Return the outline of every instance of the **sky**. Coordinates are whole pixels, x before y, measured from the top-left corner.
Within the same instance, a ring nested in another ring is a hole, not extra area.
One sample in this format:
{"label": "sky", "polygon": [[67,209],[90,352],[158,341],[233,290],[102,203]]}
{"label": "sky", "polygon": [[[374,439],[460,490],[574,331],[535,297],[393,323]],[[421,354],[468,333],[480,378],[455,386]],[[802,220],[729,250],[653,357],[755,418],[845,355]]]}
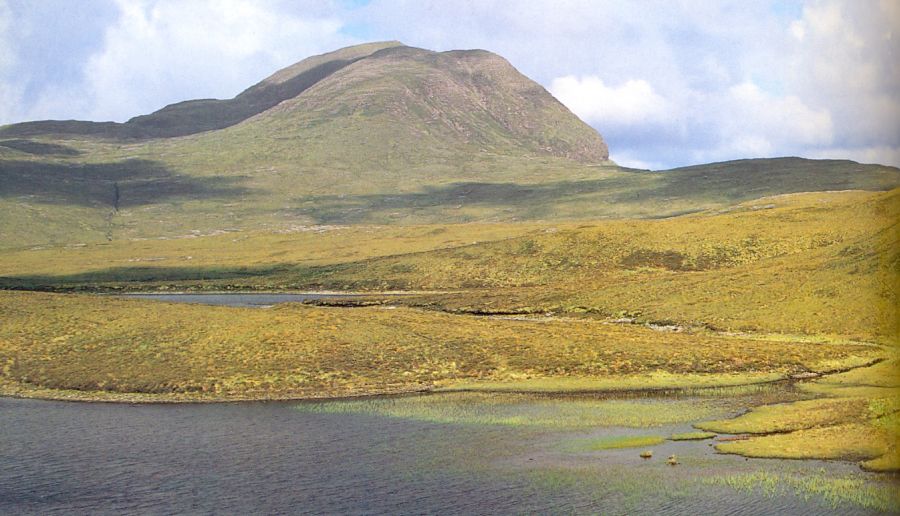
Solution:
{"label": "sky", "polygon": [[480,48],[498,53],[545,88],[606,138],[612,159],[626,166],[658,169],[739,158],[789,156],[847,159],[900,166],[900,0],[737,1],[459,0],[0,0],[0,124],[42,119],[125,120],[175,102],[197,98],[229,98],[285,66],[309,56],[368,41],[399,40],[408,45],[437,50]]}

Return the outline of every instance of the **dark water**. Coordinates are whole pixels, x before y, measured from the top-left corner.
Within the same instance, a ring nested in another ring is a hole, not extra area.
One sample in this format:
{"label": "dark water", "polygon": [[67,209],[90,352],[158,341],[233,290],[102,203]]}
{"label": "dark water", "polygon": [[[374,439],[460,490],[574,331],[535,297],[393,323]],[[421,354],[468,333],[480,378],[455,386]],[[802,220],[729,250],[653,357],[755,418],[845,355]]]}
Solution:
{"label": "dark water", "polygon": [[[422,514],[595,513],[615,514],[866,514],[863,508],[846,504],[835,507],[815,498],[807,500],[795,495],[767,496],[701,482],[705,475],[757,471],[815,471],[823,466],[838,474],[855,474],[856,467],[850,464],[753,460],[714,454],[707,442],[667,443],[654,448],[658,457],[677,452],[684,464],[672,468],[661,460],[641,461],[635,449],[582,453],[567,451],[560,443],[593,432],[643,432],[647,430],[606,429],[570,431],[513,428],[504,426],[444,424],[354,413],[321,413],[306,403],[256,403],[189,405],[86,404],[0,398],[0,514],[247,514]],[[690,425],[673,425],[652,432],[684,431]]]}
{"label": "dark water", "polygon": [[292,302],[299,302],[322,299],[343,299],[359,297],[359,295],[347,294],[285,293],[281,294],[263,293],[227,293],[209,294],[175,293],[173,294],[125,294],[126,297],[149,299],[168,302],[176,302],[247,307],[266,307],[281,303]]}

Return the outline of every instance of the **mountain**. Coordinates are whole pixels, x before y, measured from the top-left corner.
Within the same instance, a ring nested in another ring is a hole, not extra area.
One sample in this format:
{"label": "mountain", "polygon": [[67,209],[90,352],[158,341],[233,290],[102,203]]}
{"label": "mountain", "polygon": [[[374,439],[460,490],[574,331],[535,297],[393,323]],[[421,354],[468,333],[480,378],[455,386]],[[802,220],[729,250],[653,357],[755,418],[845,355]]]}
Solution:
{"label": "mountain", "polygon": [[210,130],[220,129],[233,125],[274,106],[280,102],[296,96],[333,72],[369,55],[378,50],[401,45],[397,42],[383,42],[356,46],[309,58],[277,72],[270,77],[249,88],[234,98],[226,100],[212,99],[189,100],[167,106],[151,114],[134,117],[126,123],[47,120],[15,124],[0,128],[0,136],[15,137],[27,137],[48,134],[110,137],[115,138],[142,138],[182,136]]}
{"label": "mountain", "polygon": [[351,47],[307,59],[279,71],[230,100],[188,100],[124,122],[31,121],[0,128],[0,248],[101,243],[116,240],[183,237],[238,231],[291,231],[318,225],[463,223],[636,217],[655,218],[727,207],[748,199],[785,193],[846,189],[886,190],[900,185],[900,169],[845,161],[819,161],[790,158],[747,160],[658,172],[623,169],[610,161],[603,137],[501,57],[481,49],[437,52],[385,42]]}
{"label": "mountain", "polygon": [[355,46],[309,58],[279,71],[229,100],[208,99],[192,100],[169,105],[151,114],[134,117],[126,123],[67,121],[41,121],[16,124],[0,128],[0,137],[29,137],[48,134],[133,139],[169,138],[228,128],[257,116],[247,125],[260,126],[274,132],[290,131],[299,123],[309,128],[329,123],[334,140],[345,142],[359,137],[333,121],[351,117],[370,118],[372,122],[399,125],[388,133],[401,141],[423,137],[492,148],[521,147],[536,153],[567,157],[583,162],[601,162],[608,159],[608,149],[599,134],[574,116],[542,87],[521,74],[504,59],[490,52],[478,50],[436,52],[404,46],[398,42],[381,42]]}

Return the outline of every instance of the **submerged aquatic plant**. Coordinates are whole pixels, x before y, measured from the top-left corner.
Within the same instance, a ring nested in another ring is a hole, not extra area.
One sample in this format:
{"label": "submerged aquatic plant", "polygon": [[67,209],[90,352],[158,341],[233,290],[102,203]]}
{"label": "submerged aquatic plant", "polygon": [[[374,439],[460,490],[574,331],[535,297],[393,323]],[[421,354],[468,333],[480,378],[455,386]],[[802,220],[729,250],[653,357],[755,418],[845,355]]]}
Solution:
{"label": "submerged aquatic plant", "polygon": [[[578,451],[594,451],[654,446],[662,443],[666,440],[659,436],[648,435],[646,436],[617,436],[580,440],[574,441],[571,448]],[[644,456],[645,452],[640,455]]]}
{"label": "submerged aquatic plant", "polygon": [[297,410],[325,413],[357,413],[449,424],[496,425],[566,429],[620,426],[634,428],[651,427],[693,421],[722,411],[720,406],[707,400],[689,399],[606,399],[575,397],[551,397],[517,394],[449,393],[433,395],[299,404]]}
{"label": "submerged aquatic plant", "polygon": [[818,498],[834,508],[849,504],[869,509],[884,511],[900,511],[900,493],[896,490],[896,486],[888,482],[876,482],[861,475],[833,476],[827,474],[823,468],[812,474],[780,474],[764,471],[716,476],[703,480],[706,484],[727,486],[739,491],[750,492],[758,492],[770,497],[793,494],[807,500]]}

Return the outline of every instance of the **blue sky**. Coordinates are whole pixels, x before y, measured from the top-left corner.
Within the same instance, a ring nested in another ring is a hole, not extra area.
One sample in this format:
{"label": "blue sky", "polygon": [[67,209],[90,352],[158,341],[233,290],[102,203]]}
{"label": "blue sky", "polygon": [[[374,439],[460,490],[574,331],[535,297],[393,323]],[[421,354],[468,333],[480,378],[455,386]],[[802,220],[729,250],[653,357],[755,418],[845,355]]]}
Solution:
{"label": "blue sky", "polygon": [[276,70],[308,56],[364,41],[396,39],[410,45],[432,49],[483,48],[503,55],[522,72],[539,82],[608,140],[613,159],[625,165],[659,168],[738,158],[795,155],[816,158],[841,158],[900,165],[900,6],[897,0],[741,1],[461,0],[319,0],[0,0],[0,124],[37,119],[124,120],[185,99],[231,97]]}

